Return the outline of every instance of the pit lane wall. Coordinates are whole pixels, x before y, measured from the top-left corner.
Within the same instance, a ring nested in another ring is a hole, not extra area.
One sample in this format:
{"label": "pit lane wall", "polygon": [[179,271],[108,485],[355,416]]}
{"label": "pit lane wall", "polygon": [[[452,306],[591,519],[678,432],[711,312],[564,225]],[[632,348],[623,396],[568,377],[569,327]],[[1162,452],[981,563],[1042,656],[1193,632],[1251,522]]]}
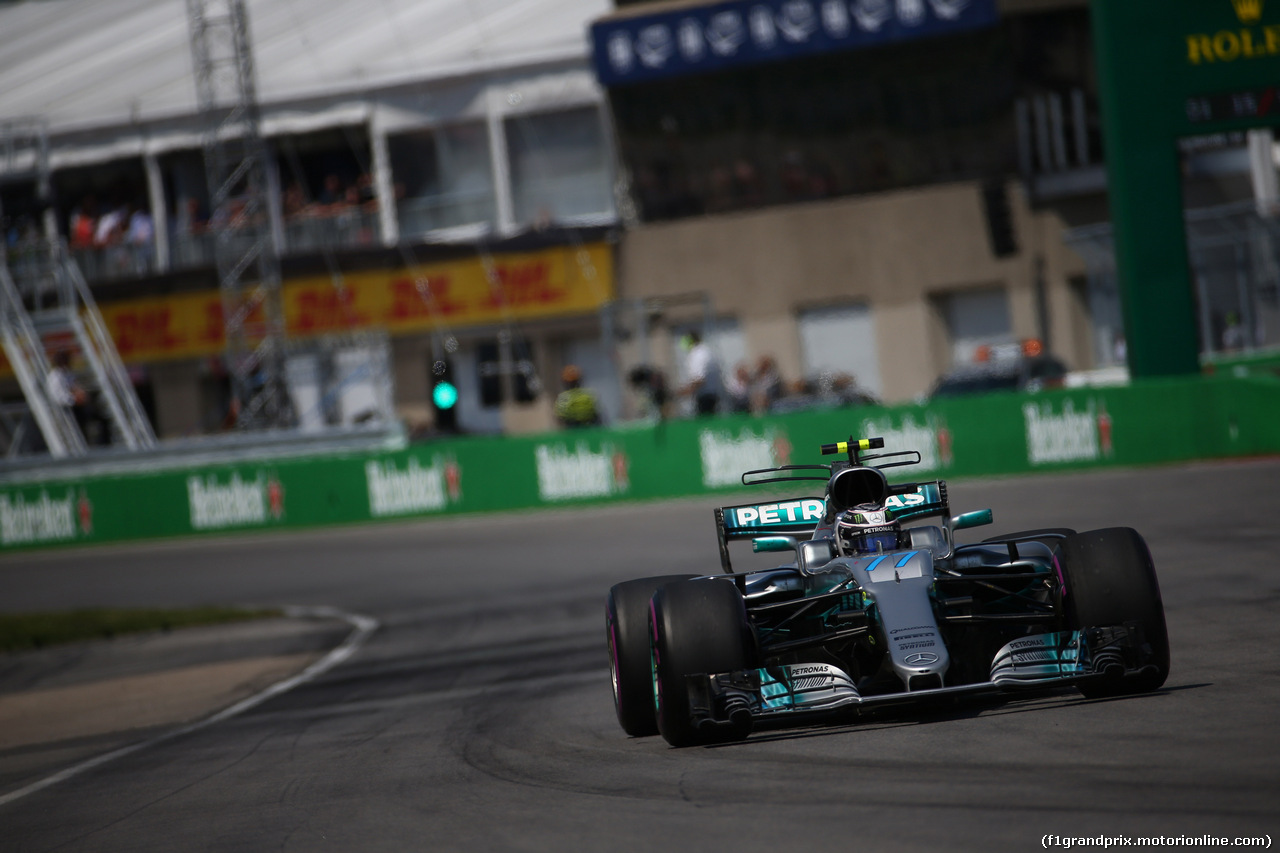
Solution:
{"label": "pit lane wall", "polygon": [[281,530],[448,514],[694,495],[739,489],[742,471],[789,463],[822,461],[817,446],[850,436],[884,436],[887,449],[916,449],[923,455],[921,465],[889,472],[891,481],[1026,473],[1280,453],[1280,377],[1249,375],[1147,381],[1123,387],[1062,390],[1031,395],[1001,394],[937,401],[927,405],[811,411],[776,417],[733,416],[519,437],[462,437],[369,454],[266,460],[261,462],[0,485],[0,551],[237,531]]}

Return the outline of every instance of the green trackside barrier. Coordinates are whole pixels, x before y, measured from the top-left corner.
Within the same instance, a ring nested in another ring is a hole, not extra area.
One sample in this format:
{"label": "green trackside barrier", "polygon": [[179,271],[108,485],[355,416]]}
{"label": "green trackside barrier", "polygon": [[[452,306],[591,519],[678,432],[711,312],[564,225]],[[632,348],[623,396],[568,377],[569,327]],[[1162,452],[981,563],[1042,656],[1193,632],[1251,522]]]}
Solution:
{"label": "green trackside barrier", "polygon": [[1280,376],[1280,348],[1234,353],[1222,353],[1214,355],[1205,361],[1202,367],[1202,372],[1208,375],[1226,375],[1240,378],[1251,375]]}
{"label": "green trackside barrier", "polygon": [[884,436],[887,449],[919,450],[922,464],[889,472],[891,480],[1014,474],[1280,453],[1280,378],[1265,371],[1239,377],[1220,371],[1204,377],[1147,380],[1123,387],[1060,390],[1030,395],[1007,393],[941,400],[930,404],[814,411],[774,417],[731,416],[514,437],[467,437],[413,445],[398,451],[293,459],[49,481],[0,488],[0,551],[236,531],[286,530],[400,518],[695,495],[739,490],[742,471],[795,462],[820,462],[818,446],[848,437]]}

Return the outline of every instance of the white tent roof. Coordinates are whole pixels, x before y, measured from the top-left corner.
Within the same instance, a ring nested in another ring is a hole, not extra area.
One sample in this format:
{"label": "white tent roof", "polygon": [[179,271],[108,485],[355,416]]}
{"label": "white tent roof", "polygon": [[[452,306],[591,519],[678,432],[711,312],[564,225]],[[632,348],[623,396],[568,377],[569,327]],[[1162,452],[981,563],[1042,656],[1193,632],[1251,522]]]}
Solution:
{"label": "white tent roof", "polygon": [[[612,11],[610,0],[246,0],[260,100],[265,105],[279,105],[311,98],[358,100],[362,94],[388,87],[503,69],[588,58],[588,23]],[[0,120],[31,116],[45,117],[53,133],[144,124],[194,114],[196,102],[185,0],[29,0],[0,6]]]}

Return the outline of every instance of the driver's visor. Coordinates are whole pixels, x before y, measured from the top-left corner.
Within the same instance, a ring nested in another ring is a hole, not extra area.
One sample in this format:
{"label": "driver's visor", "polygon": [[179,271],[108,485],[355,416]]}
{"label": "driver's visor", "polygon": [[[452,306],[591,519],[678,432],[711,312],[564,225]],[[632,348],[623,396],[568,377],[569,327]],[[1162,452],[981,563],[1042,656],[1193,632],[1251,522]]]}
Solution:
{"label": "driver's visor", "polygon": [[860,550],[867,553],[873,553],[881,551],[887,552],[894,550],[898,547],[898,538],[895,532],[890,533],[866,534],[861,537]]}

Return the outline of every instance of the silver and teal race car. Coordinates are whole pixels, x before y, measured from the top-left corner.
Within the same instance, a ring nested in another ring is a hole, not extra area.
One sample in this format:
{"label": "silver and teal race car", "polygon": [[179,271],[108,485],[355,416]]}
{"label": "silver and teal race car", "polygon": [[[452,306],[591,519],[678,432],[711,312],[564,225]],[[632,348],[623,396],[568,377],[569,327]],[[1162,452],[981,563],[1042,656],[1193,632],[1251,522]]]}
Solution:
{"label": "silver and teal race car", "polygon": [[[1152,691],[1164,684],[1169,668],[1169,648],[1162,602],[1150,551],[1136,530],[1118,527],[1078,533],[1064,528],[1028,530],[962,546],[955,541],[956,531],[992,523],[991,509],[952,515],[944,480],[889,484],[884,470],[919,463],[917,451],[881,452],[883,439],[852,439],[822,447],[822,453],[847,457],[832,464],[790,465],[744,473],[743,484],[824,481],[824,495],[725,507],[714,511],[722,573],[706,576],[674,575],[633,580],[613,586],[606,601],[607,631],[615,706],[622,729],[636,737],[659,734],[676,747],[746,738],[756,728],[848,719],[867,707],[950,698],[958,694],[1072,684],[1089,698]],[[750,539],[755,551],[794,553],[794,561],[765,571],[734,572],[728,545]]]}

